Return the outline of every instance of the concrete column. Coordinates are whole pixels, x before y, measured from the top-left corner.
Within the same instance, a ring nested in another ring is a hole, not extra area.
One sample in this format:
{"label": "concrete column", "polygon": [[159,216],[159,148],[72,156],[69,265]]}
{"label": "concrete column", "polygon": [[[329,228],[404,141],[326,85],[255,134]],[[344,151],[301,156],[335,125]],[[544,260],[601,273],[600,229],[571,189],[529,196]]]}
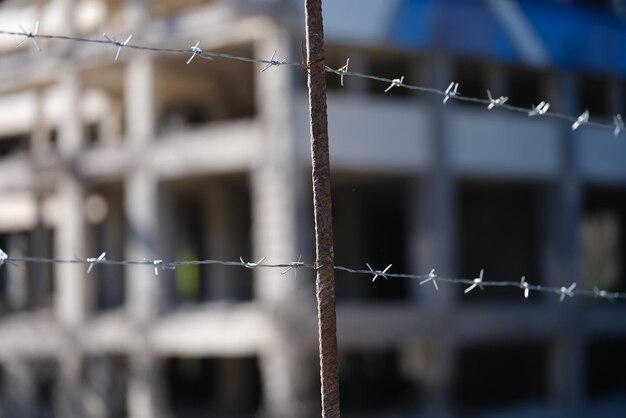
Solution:
{"label": "concrete column", "polygon": [[55,397],[54,403],[56,416],[71,418],[80,418],[85,417],[83,391],[81,377],[82,357],[79,351],[75,347],[67,346],[58,359],[57,377]]}
{"label": "concrete column", "polygon": [[454,377],[456,365],[456,352],[457,348],[451,339],[441,334],[432,343],[428,342],[428,351],[426,355],[426,362],[423,379],[420,383],[423,383],[426,397],[428,400],[426,406],[426,415],[441,418],[445,418],[454,416],[452,404],[454,406],[453,391]]}
{"label": "concrete column", "polygon": [[264,410],[260,416],[276,418],[303,418],[311,415],[311,411],[317,408],[317,398],[311,395],[319,388],[311,387],[314,383],[320,381],[315,368],[311,367],[318,361],[317,353],[311,353],[309,348],[302,347],[298,342],[284,334],[273,339],[271,345],[264,348],[260,355],[260,364],[263,382],[263,400]]}
{"label": "concrete column", "polygon": [[[410,234],[408,248],[412,271],[425,274],[436,268],[436,274],[447,277],[456,276],[457,268],[456,239],[457,235],[456,214],[456,186],[449,157],[444,126],[446,108],[440,104],[441,97],[427,98],[433,101],[431,108],[433,115],[430,119],[433,123],[427,133],[431,159],[428,171],[414,179],[410,186],[409,216]],[[418,281],[412,281],[414,298],[422,303],[431,304],[433,309],[446,310],[454,300],[453,288],[445,285],[439,286],[438,294],[433,298],[434,285],[430,283],[420,286]],[[437,58],[428,69],[428,79],[432,80],[431,85],[446,85],[450,79],[451,68],[446,60]]]}
{"label": "concrete column", "polygon": [[[545,200],[547,207],[544,222],[547,228],[548,249],[545,263],[546,269],[547,284],[554,286],[568,285],[580,280],[580,235],[579,231],[583,208],[583,191],[580,175],[579,158],[577,154],[576,135],[567,124],[563,124],[561,137],[562,163],[558,179],[547,191]],[[559,78],[556,84],[560,97],[563,112],[569,114],[576,114],[578,109],[578,90],[575,77],[571,73]]]}
{"label": "concrete column", "polygon": [[555,342],[550,353],[549,388],[551,400],[562,410],[564,416],[575,418],[583,416],[584,405],[586,400],[585,375],[585,350],[582,335],[572,335],[559,337]]}
{"label": "concrete column", "polygon": [[[127,258],[136,260],[147,259],[151,260],[160,259],[158,241],[160,226],[158,216],[159,200],[158,179],[139,163],[124,181],[124,207],[127,220]],[[124,80],[126,111],[127,140],[134,153],[139,156],[149,142],[153,140],[155,125],[154,63],[152,57],[138,54],[132,58],[128,65]],[[127,307],[134,316],[142,321],[147,321],[159,311],[160,291],[162,277],[156,277],[153,269],[146,266],[129,266],[127,270]]]}
{"label": "concrete column", "polygon": [[133,147],[143,145],[152,140],[156,130],[156,115],[155,72],[155,61],[153,56],[146,54],[138,54],[133,56],[128,63],[125,73],[124,86],[124,98],[127,135],[127,139],[132,142]]}
{"label": "concrete column", "polygon": [[154,418],[167,417],[168,415],[164,408],[164,397],[162,385],[162,375],[160,362],[147,349],[146,351],[136,352],[131,356],[131,364],[130,377],[128,386],[127,403],[128,416],[131,418]]}
{"label": "concrete column", "polygon": [[[560,174],[556,182],[547,188],[545,194],[546,214],[544,218],[547,245],[545,253],[546,284],[553,287],[567,286],[580,280],[580,228],[583,206],[583,190],[580,175],[580,168],[576,144],[576,132],[572,132],[568,124],[563,124],[561,138],[561,146],[563,158]],[[564,409],[565,416],[578,416],[584,403],[585,387],[584,335],[580,335],[578,317],[575,313],[579,301],[575,298],[559,305],[559,310],[564,310],[566,314],[568,329],[556,339],[550,362],[550,389],[552,398]],[[562,111],[568,114],[575,114],[579,111],[578,100],[578,90],[575,77],[567,73],[555,83],[562,105]],[[546,299],[546,303],[554,303],[554,300]]]}
{"label": "concrete column", "polygon": [[[124,187],[124,209],[127,221],[127,237],[126,258],[137,260],[146,259],[150,260],[161,259],[160,253],[164,246],[159,243],[161,227],[159,216],[160,200],[158,178],[139,162],[132,172],[126,177]],[[155,72],[153,56],[135,55],[128,64],[124,82],[127,132],[126,138],[135,155],[140,155],[154,138],[155,130]],[[162,416],[161,399],[159,388],[161,377],[157,367],[158,363],[151,353],[143,336],[139,336],[140,340],[130,358],[130,373],[128,387],[128,413],[131,418],[157,417]],[[162,305],[164,282],[171,272],[159,270],[159,275],[155,276],[154,269],[148,266],[128,267],[126,272],[127,282],[126,308],[138,327],[143,330],[156,318]]]}
{"label": "concrete column", "polygon": [[[159,208],[158,187],[157,179],[143,169],[139,169],[125,180],[125,209],[127,220],[128,233],[127,237],[126,258],[134,260],[160,260],[158,206]],[[160,310],[162,282],[171,272],[158,268],[158,277],[151,266],[127,266],[126,274],[127,280],[127,291],[126,306],[130,313],[138,320],[142,322],[149,322]]]}
{"label": "concrete column", "polygon": [[[85,254],[86,242],[85,236],[86,230],[84,211],[84,190],[80,180],[67,168],[60,177],[56,191],[59,204],[58,219],[56,219],[55,250],[55,258],[72,259],[76,256],[87,257],[92,255]],[[62,322],[69,326],[74,326],[83,321],[87,312],[89,296],[89,281],[85,279],[85,269],[83,265],[63,264],[56,264],[55,269],[55,299],[57,313]],[[82,142],[82,131],[79,108],[80,86],[79,74],[69,68],[60,81],[65,92],[64,114],[66,119],[61,122],[58,145],[61,156],[69,161],[79,152]]]}
{"label": "concrete column", "polygon": [[[256,89],[258,116],[264,130],[263,154],[259,155],[259,160],[251,175],[253,247],[253,257],[254,261],[267,256],[267,263],[293,261],[298,259],[299,250],[297,246],[297,198],[298,174],[296,169],[291,104],[293,84],[291,70],[277,71],[270,69],[262,73],[257,72]],[[284,300],[293,290],[296,284],[293,280],[287,280],[275,269],[255,269],[254,273],[255,277],[255,296],[266,302]],[[277,49],[283,57],[291,51],[290,37],[288,33],[276,29],[276,33],[270,34],[255,45],[255,58],[266,59]]]}
{"label": "concrete column", "polygon": [[2,382],[0,400],[0,416],[28,418],[34,418],[36,415],[36,390],[32,368],[25,359],[13,358],[1,365],[2,369]]}

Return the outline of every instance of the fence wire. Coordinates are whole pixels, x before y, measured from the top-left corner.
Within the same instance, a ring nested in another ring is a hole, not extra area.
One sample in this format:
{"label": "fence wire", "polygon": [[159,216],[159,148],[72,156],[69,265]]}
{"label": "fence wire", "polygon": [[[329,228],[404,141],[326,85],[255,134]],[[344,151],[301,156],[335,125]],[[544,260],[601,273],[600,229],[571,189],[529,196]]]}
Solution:
{"label": "fence wire", "polygon": [[[344,66],[336,69],[326,66],[325,70],[340,77],[342,86],[344,77],[352,77],[378,81],[386,85],[385,93],[394,88],[401,88],[433,94],[442,96],[444,105],[450,100],[475,103],[484,105],[486,110],[497,108],[516,113],[522,113],[532,117],[544,117],[562,120],[571,124],[572,131],[583,125],[591,126],[602,129],[612,130],[616,137],[625,129],[623,120],[620,114],[613,115],[613,123],[606,123],[590,120],[590,114],[586,109],[579,117],[557,112],[549,111],[550,103],[543,101],[529,108],[507,104],[509,98],[505,96],[492,97],[490,90],[486,92],[486,97],[463,96],[459,90],[459,83],[452,81],[446,89],[442,90],[437,88],[414,85],[404,82],[404,76],[393,79],[353,71],[349,70],[349,57]],[[125,48],[156,53],[163,53],[188,56],[187,65],[196,57],[210,60],[215,58],[231,60],[263,65],[262,73],[275,66],[285,66],[298,67],[308,71],[308,64],[303,61],[297,62],[276,58],[277,51],[268,59],[257,59],[249,57],[215,51],[205,51],[199,47],[200,41],[186,49],[143,45],[130,43],[133,35],[129,35],[124,41],[120,41],[113,37],[103,33],[103,38],[97,38],[39,33],[39,22],[35,22],[35,31],[28,31],[20,26],[21,31],[0,30],[0,35],[11,36],[19,36],[23,38],[17,43],[16,48],[30,39],[38,50],[43,50],[36,39],[42,39],[108,45],[116,48],[115,61],[119,58],[121,51]]]}
{"label": "fence wire", "polygon": [[[371,277],[373,282],[380,278],[387,280],[392,279],[401,279],[418,280],[420,285],[432,284],[435,291],[439,291],[439,283],[445,283],[466,286],[464,293],[469,293],[477,289],[482,290],[489,287],[508,288],[516,288],[522,291],[521,296],[528,299],[533,292],[556,294],[561,302],[570,297],[578,296],[596,298],[612,301],[621,300],[626,300],[626,292],[612,292],[595,287],[591,289],[585,289],[577,288],[577,283],[572,283],[567,286],[557,287],[544,286],[528,282],[525,276],[521,277],[519,281],[503,280],[484,280],[485,271],[481,270],[475,279],[461,278],[439,277],[433,268],[428,274],[411,274],[390,272],[392,265],[380,270],[371,267],[370,263],[365,263],[366,269],[358,269],[335,265],[333,269],[356,275]],[[88,266],[86,272],[89,273],[98,265],[146,266],[154,269],[155,276],[159,276],[159,271],[174,270],[178,267],[193,265],[217,265],[252,269],[261,268],[268,268],[281,269],[280,274],[284,275],[292,271],[297,280],[297,270],[301,268],[312,270],[320,269],[320,264],[303,262],[301,256],[297,261],[278,263],[266,263],[266,256],[255,262],[246,261],[242,258],[236,261],[220,260],[213,259],[170,261],[159,259],[125,260],[110,260],[106,258],[106,253],[102,253],[99,257],[66,259],[23,256],[11,257],[0,249],[0,269],[6,264],[16,267],[21,263],[66,264],[76,264]]]}

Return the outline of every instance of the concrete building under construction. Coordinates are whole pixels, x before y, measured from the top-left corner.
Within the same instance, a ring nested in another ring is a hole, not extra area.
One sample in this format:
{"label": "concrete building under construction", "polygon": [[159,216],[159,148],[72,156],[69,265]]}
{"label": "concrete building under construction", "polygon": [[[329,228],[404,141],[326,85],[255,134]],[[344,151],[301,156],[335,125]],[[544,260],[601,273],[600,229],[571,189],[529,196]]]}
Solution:
{"label": "concrete building under construction", "polygon": [[[272,263],[314,259],[306,74],[296,66],[277,66],[261,72],[264,65],[219,58],[208,59],[127,48],[104,44],[28,38],[0,35],[0,248],[12,257],[31,256],[67,259],[105,256],[111,260],[265,260]],[[392,88],[378,81],[328,74],[328,88],[336,264],[356,268],[393,266],[391,272],[423,274],[434,268],[441,277],[474,278],[482,268],[490,280],[520,280],[556,287],[571,285],[619,291],[626,289],[626,140],[608,130],[584,126],[574,131],[563,120],[534,117],[452,100],[444,106],[439,95]],[[304,418],[319,416],[317,332],[313,272],[303,269],[282,275],[280,269],[195,265],[155,271],[153,266],[96,265],[89,274],[84,265],[30,263],[0,268],[0,417],[118,417],[141,418],[241,417]],[[439,291],[413,280],[381,279],[336,272],[342,414],[347,417],[576,416],[614,417],[626,414],[626,304],[538,294],[524,300],[521,289],[487,289],[463,296],[463,287],[441,283]],[[455,80],[462,95],[485,98],[487,89],[524,108],[547,100],[555,111],[576,115],[588,108],[593,120],[608,122],[626,106],[626,28],[619,2],[498,1],[422,0],[346,0],[325,4],[327,66],[340,69],[350,57],[350,70],[390,78],[404,77],[405,83],[444,89]],[[39,33],[124,41],[132,34],[130,44],[182,49],[198,44],[203,50],[254,58],[302,61],[303,15],[301,0],[7,0],[0,2],[0,29],[32,31],[39,20]]]}

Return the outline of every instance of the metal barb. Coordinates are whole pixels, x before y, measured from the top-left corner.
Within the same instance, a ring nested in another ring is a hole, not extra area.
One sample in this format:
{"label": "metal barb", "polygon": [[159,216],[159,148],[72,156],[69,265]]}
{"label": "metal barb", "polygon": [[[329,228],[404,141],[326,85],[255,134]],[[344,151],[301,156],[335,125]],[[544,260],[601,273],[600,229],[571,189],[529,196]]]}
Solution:
{"label": "metal barb", "polygon": [[200,40],[198,40],[196,44],[190,47],[192,54],[191,56],[186,63],[186,64],[190,64],[193,59],[196,55],[201,55],[203,51],[199,48]]}
{"label": "metal barb", "polygon": [[344,85],[344,76],[348,71],[350,58],[347,58],[346,63],[345,65],[337,70],[340,74],[340,81],[342,88]]}
{"label": "metal barb", "polygon": [[572,125],[572,130],[577,130],[580,125],[585,124],[588,122],[589,118],[589,114],[588,110],[585,110],[577,119]]}
{"label": "metal barb", "polygon": [[530,290],[529,288],[529,284],[526,282],[525,277],[526,276],[522,276],[520,283],[520,288],[524,290],[524,292],[523,293],[525,298],[528,299]]}
{"label": "metal barb", "polygon": [[240,258],[241,263],[244,267],[249,268],[253,268],[257,267],[263,263],[265,261],[266,257],[261,258],[259,261],[255,262],[245,262],[241,256]]}
{"label": "metal barb", "polygon": [[392,264],[388,265],[385,269],[381,271],[379,270],[373,270],[370,265],[367,262],[366,265],[372,274],[374,274],[372,281],[373,283],[379,276],[385,278],[385,280],[388,280],[388,277],[386,275],[387,271],[392,267]]}
{"label": "metal barb", "polygon": [[576,283],[571,284],[568,288],[562,287],[559,289],[560,297],[560,303],[561,301],[562,303],[566,296],[570,297],[574,297],[574,293],[573,292],[576,287]]}
{"label": "metal barb", "polygon": [[87,258],[86,262],[90,263],[89,264],[87,271],[88,275],[89,274],[94,266],[95,265],[106,259],[106,252],[102,252],[100,256],[97,258]]}
{"label": "metal barb", "polygon": [[283,270],[280,274],[283,275],[287,273],[291,270],[295,271],[294,272],[294,279],[297,279],[297,268],[303,266],[304,264],[302,261],[302,255],[300,255],[297,262],[290,262],[288,268]]}
{"label": "metal barb", "polygon": [[38,51],[41,52],[42,50],[38,44],[36,40],[37,34],[38,36],[39,26],[39,22],[38,19],[35,23],[35,30],[32,32],[27,31],[20,25],[17,26],[22,30],[24,37],[15,47],[16,48],[17,48],[23,44],[26,40],[31,39],[33,42]]}
{"label": "metal barb", "polygon": [[505,96],[500,96],[499,98],[495,99],[491,96],[490,90],[487,90],[488,97],[489,101],[488,110],[492,110],[495,107],[501,106],[507,102],[509,97]]}
{"label": "metal barb", "polygon": [[444,93],[445,97],[443,100],[443,104],[446,104],[449,99],[457,96],[461,94],[458,91],[459,83],[457,82],[451,82],[449,86],[446,89]]}
{"label": "metal barb", "polygon": [[464,290],[465,295],[466,294],[473,290],[474,288],[478,287],[482,290],[484,290],[483,285],[483,279],[484,269],[481,269],[480,272],[479,277],[473,279],[473,283],[469,287]]}
{"label": "metal barb", "polygon": [[163,265],[163,261],[161,260],[154,260],[153,263],[155,275],[159,276],[158,275],[158,267]]}
{"label": "metal barb", "polygon": [[115,61],[117,61],[119,57],[122,47],[126,46],[132,38],[133,36],[134,35],[130,34],[123,43],[117,40],[113,37],[109,37],[106,33],[103,33],[103,36],[111,43],[118,46],[117,53],[116,51]]}
{"label": "metal barb", "polygon": [[273,66],[278,66],[285,63],[288,60],[284,59],[281,61],[276,60],[275,58],[277,51],[275,50],[271,57],[269,61],[266,61],[266,66],[260,72],[264,72],[268,69]]}
{"label": "metal barb", "polygon": [[404,76],[400,76],[402,77],[398,79],[393,79],[390,85],[383,91],[386,93],[392,89],[394,87],[398,87],[402,86],[403,80],[404,80]]}
{"label": "metal barb", "polygon": [[546,114],[548,110],[550,107],[550,103],[543,101],[542,101],[536,106],[531,106],[531,110],[528,112],[528,116],[532,117],[533,116]]}
{"label": "metal barb", "polygon": [[625,129],[623,120],[620,114],[616,114],[613,119],[614,127],[614,136],[618,136],[619,135],[621,131]]}
{"label": "metal barb", "polygon": [[0,251],[0,270],[3,264],[8,260],[8,256],[1,248]]}
{"label": "metal barb", "polygon": [[434,286],[436,290],[439,290],[438,285],[436,280],[437,276],[435,273],[435,269],[432,269],[428,275],[428,278],[427,278],[419,283],[421,285],[422,285],[430,281],[432,281]]}

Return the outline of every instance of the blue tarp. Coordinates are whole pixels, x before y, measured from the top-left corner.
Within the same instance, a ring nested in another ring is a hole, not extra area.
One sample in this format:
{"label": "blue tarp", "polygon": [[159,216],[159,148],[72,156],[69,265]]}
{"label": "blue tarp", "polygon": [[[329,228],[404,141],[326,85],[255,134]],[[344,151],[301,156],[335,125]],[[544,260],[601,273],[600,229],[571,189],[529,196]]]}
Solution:
{"label": "blue tarp", "polygon": [[[521,64],[525,64],[525,59],[504,26],[485,2],[478,0],[401,0],[388,30],[389,42],[403,47]],[[600,8],[563,4],[553,1],[521,0],[518,4],[526,21],[540,40],[541,45],[548,55],[546,66],[583,71],[626,75],[626,21]]]}
{"label": "blue tarp", "polygon": [[520,57],[513,42],[487,6],[481,1],[453,0],[403,0],[398,8],[395,20],[391,28],[391,42],[398,45],[405,47],[469,56],[513,62],[519,61]]}
{"label": "blue tarp", "polygon": [[617,74],[626,74],[626,21],[606,11],[592,7],[572,6],[542,1],[521,1],[520,6],[550,54],[554,66],[558,68]]}

